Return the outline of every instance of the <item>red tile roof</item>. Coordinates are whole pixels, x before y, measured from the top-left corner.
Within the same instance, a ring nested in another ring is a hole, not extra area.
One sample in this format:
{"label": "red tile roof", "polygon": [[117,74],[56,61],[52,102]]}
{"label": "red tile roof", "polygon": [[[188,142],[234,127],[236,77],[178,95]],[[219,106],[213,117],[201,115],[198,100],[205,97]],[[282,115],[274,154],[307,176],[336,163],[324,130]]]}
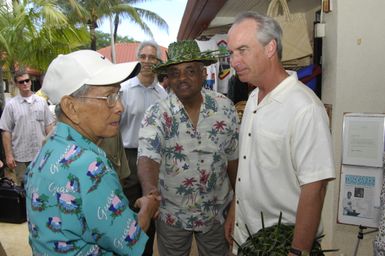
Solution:
{"label": "red tile roof", "polygon": [[[140,43],[136,42],[137,43],[116,43],[115,45],[116,57],[116,63],[120,63],[132,61],[136,61],[137,60],[136,55],[136,50]],[[111,46],[107,46],[109,47],[102,48],[96,51],[103,55],[107,58],[111,60]],[[161,59],[165,61],[166,59],[166,54],[167,48],[160,46],[162,54],[161,53],[162,57]]]}

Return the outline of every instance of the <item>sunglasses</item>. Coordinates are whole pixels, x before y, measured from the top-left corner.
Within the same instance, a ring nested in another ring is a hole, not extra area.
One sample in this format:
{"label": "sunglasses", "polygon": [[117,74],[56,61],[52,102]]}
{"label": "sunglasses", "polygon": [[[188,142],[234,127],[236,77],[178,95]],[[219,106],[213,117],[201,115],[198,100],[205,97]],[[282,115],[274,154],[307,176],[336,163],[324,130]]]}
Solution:
{"label": "sunglasses", "polygon": [[19,84],[29,83],[30,81],[30,79],[27,79],[18,81],[16,82]]}

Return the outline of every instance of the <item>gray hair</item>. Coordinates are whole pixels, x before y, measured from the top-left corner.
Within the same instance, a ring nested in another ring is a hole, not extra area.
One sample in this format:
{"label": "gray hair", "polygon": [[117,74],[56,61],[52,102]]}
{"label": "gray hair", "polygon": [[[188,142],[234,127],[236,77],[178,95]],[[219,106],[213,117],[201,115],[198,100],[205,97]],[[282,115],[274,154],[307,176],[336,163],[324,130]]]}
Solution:
{"label": "gray hair", "polygon": [[90,90],[91,85],[83,84],[85,85],[83,85],[78,89],[69,95],[76,98],[83,96],[85,96],[88,92],[89,88]]}
{"label": "gray hair", "polygon": [[144,47],[149,46],[150,46],[156,49],[156,54],[158,59],[161,59],[161,50],[159,45],[153,40],[148,40],[150,41],[144,41],[140,43],[136,50],[136,55],[138,59],[139,57],[141,52]]}
{"label": "gray hair", "polygon": [[55,105],[55,107],[54,112],[57,119],[57,120],[61,120],[61,115],[62,117],[63,112],[60,105],[60,101],[59,103]]}
{"label": "gray hair", "polygon": [[276,20],[269,16],[263,15],[256,12],[249,11],[241,13],[237,16],[233,24],[236,25],[247,19],[251,19],[255,21],[258,26],[257,33],[257,39],[263,46],[267,45],[270,41],[274,39],[277,45],[277,51],[279,59],[283,58],[282,57],[282,30],[280,26]]}
{"label": "gray hair", "polygon": [[[75,98],[78,98],[82,96],[85,96],[88,92],[90,87],[91,86],[86,84],[82,86],[74,92],[69,95],[73,97]],[[55,105],[55,109],[54,111],[56,116],[58,120],[60,120],[63,113],[63,112],[61,108],[60,103],[59,103]]]}

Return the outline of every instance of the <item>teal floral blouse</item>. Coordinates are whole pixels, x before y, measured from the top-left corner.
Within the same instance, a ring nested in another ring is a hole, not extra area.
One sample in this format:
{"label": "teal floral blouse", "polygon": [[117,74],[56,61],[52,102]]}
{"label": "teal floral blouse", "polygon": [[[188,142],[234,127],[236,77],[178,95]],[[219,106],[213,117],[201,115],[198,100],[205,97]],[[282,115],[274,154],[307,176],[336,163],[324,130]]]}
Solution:
{"label": "teal floral blouse", "polygon": [[171,93],[167,98],[151,106],[146,112],[139,134],[139,140],[138,157],[145,156],[160,163],[159,188],[162,198],[160,209],[160,219],[167,224],[188,230],[207,232],[215,224],[224,222],[223,214],[232,198],[233,194],[227,172],[228,161],[238,159],[238,117],[234,106],[230,100],[223,95],[215,92],[203,89],[202,93],[203,101],[200,112],[197,127],[194,128],[182,104],[175,94]]}
{"label": "teal floral blouse", "polygon": [[27,210],[29,233],[29,241],[34,255],[141,255],[148,237],[139,227],[136,214],[129,209],[128,201],[124,195],[115,171],[106,156],[105,152],[68,125],[59,122],[53,135],[49,138],[27,170],[25,178],[26,184]]}

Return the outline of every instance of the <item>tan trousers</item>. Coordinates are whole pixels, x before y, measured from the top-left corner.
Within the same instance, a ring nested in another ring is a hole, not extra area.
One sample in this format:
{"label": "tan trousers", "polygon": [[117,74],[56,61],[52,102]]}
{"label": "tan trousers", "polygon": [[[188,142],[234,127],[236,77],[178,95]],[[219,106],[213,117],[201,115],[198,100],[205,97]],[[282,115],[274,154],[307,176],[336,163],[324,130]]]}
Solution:
{"label": "tan trousers", "polygon": [[5,177],[12,179],[15,183],[16,185],[20,186],[24,184],[24,179],[25,171],[30,162],[16,162],[16,168],[14,169],[5,168],[5,173],[4,171]]}

